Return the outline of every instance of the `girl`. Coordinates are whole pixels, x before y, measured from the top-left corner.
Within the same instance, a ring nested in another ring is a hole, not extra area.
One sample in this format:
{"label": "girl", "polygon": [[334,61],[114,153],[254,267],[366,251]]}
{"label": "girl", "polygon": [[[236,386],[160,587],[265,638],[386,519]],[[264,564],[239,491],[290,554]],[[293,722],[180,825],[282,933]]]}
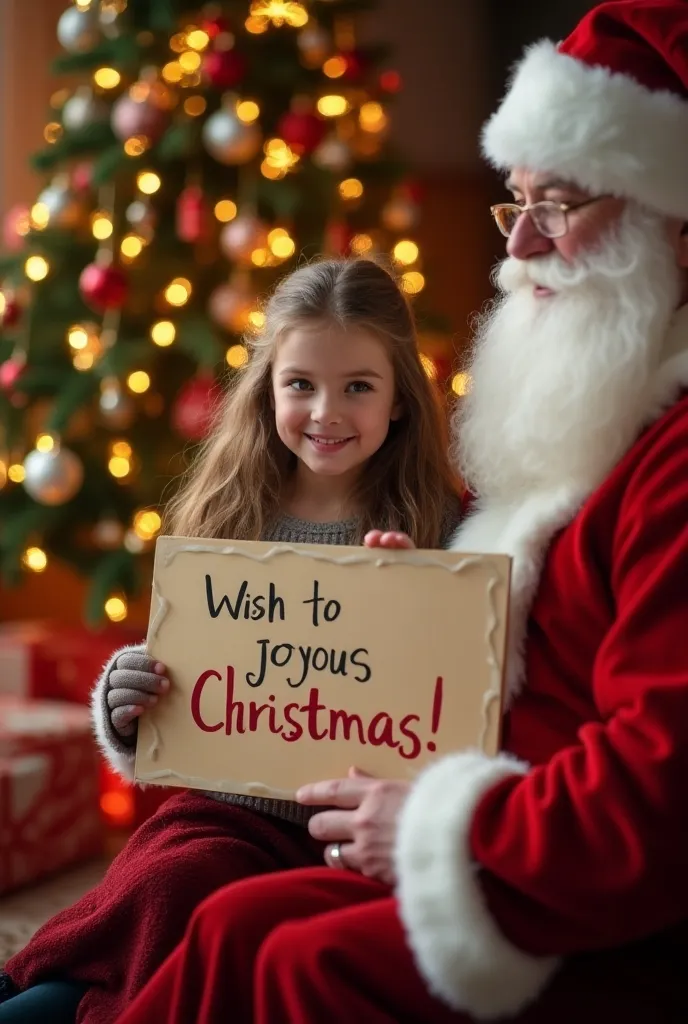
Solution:
{"label": "girl", "polygon": [[[229,391],[215,426],[189,475],[166,512],[166,533],[183,536],[358,545],[373,526],[408,535],[418,547],[442,547],[458,523],[459,493],[447,461],[443,417],[419,358],[412,314],[391,274],[370,260],[326,260],[299,269],[280,284],[268,304],[262,335],[248,339],[252,357]],[[181,791],[172,796],[132,837],[97,888],[46,924],[0,976],[0,1023],[66,1019],[105,1024],[114,1020],[182,938],[191,911],[208,895],[226,884],[254,875],[321,864],[324,846],[310,837],[306,825],[312,810],[296,803],[197,791]],[[132,778],[138,717],[170,689],[164,666],[147,657],[143,645],[116,652],[96,685],[92,703],[96,734],[108,760],[128,778]]]}

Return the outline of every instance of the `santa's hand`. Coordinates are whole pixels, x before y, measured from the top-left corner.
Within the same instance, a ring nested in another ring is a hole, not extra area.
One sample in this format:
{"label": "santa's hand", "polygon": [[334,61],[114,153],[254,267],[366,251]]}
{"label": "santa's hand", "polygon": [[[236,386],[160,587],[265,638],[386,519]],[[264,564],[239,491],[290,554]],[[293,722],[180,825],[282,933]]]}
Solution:
{"label": "santa's hand", "polygon": [[395,883],[394,853],[398,818],[410,788],[410,783],[397,780],[379,780],[352,768],[348,778],[324,781],[302,787],[295,796],[299,803],[309,805],[328,805],[337,808],[315,814],[309,821],[309,831],[313,837],[326,843],[325,860],[330,866],[347,868],[390,885]]}
{"label": "santa's hand", "polygon": [[364,538],[364,546],[371,548],[402,549],[415,549],[414,543],[408,535],[402,532],[372,530],[367,533]]}

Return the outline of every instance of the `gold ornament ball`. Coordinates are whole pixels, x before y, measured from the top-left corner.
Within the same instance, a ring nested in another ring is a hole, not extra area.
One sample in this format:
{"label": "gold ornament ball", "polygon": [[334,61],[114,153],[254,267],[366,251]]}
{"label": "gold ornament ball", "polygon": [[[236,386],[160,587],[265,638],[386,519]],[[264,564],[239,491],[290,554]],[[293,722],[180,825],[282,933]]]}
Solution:
{"label": "gold ornament ball", "polygon": [[82,486],[84,474],[83,464],[76,454],[69,449],[59,448],[46,452],[35,449],[28,454],[24,461],[25,476],[23,486],[30,497],[40,504],[51,506],[63,505],[76,495]]}

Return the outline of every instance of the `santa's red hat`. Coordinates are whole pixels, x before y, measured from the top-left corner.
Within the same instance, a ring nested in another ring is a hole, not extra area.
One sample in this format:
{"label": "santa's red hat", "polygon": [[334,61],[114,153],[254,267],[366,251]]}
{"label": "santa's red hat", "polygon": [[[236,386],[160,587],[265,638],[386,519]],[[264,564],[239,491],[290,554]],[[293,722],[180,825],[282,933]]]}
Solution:
{"label": "santa's red hat", "polygon": [[663,213],[688,220],[688,0],[615,0],[601,4],[587,14],[567,40],[557,46],[545,40],[530,47],[516,69],[505,99],[484,128],[482,142],[484,155],[498,170],[519,167],[552,173],[597,194],[609,193],[630,198]]}

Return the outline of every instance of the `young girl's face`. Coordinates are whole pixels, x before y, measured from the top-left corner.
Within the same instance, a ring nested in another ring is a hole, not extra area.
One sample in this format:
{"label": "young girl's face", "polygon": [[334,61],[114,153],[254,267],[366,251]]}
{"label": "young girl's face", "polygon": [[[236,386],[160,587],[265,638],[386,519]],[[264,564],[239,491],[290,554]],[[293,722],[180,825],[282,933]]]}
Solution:
{"label": "young girl's face", "polygon": [[399,412],[395,398],[395,383],[393,365],[384,344],[374,335],[363,329],[344,331],[340,327],[327,325],[295,329],[287,334],[279,343],[272,370],[272,381],[277,432],[282,441],[314,474],[339,476],[359,469],[381,446],[387,436],[391,420],[398,418]]}

